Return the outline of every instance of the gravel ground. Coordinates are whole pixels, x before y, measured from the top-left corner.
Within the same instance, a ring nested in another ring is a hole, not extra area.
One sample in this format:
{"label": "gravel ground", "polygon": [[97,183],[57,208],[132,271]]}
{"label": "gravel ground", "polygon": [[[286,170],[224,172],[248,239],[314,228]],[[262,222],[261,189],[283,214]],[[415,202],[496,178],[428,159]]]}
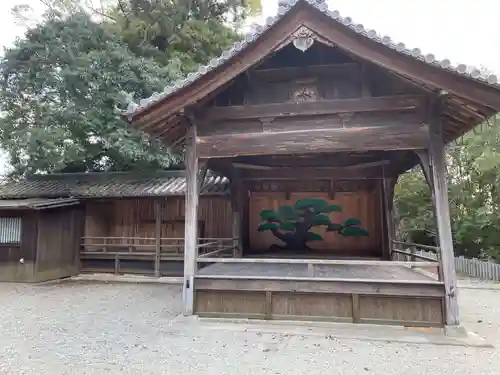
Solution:
{"label": "gravel ground", "polygon": [[[0,322],[0,374],[24,374],[49,375],[72,374],[187,374],[230,375],[245,374],[322,374],[351,375],[367,374],[386,375],[403,375],[424,374],[431,375],[500,374],[500,352],[493,349],[453,347],[329,339],[318,337],[292,336],[211,330],[198,331],[194,326],[185,325],[181,330],[170,322],[180,313],[180,286],[158,284],[124,284],[77,282],[67,282],[54,285],[36,286],[13,284],[0,284],[1,317]],[[463,289],[460,294],[463,321],[468,328],[500,343],[500,290],[479,290]]]}

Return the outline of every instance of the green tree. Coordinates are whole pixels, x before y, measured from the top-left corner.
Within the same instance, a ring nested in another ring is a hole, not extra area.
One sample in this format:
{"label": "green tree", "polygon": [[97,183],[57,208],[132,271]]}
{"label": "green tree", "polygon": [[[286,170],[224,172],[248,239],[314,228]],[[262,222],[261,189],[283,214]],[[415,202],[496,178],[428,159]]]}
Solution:
{"label": "green tree", "polygon": [[138,55],[151,57],[163,65],[173,61],[177,63],[182,73],[186,74],[196,69],[199,65],[207,63],[211,57],[218,55],[238,38],[237,30],[241,23],[248,15],[260,12],[260,1],[236,0],[181,0],[175,1],[153,0],[120,0],[117,5],[108,13],[111,18],[116,21],[115,26],[129,46]]}
{"label": "green tree", "polygon": [[[0,135],[1,146],[9,153],[15,176],[36,172],[108,170],[125,170],[137,168],[164,168],[180,161],[146,136],[127,126],[118,112],[133,96],[136,100],[162,91],[166,85],[218,54],[238,37],[233,25],[251,12],[250,4],[243,0],[181,0],[177,1],[147,0],[94,1],[90,0],[40,0],[45,6],[45,14],[14,46],[5,52],[0,65],[3,80],[0,85],[0,109],[2,113]],[[22,5],[14,9],[19,19],[30,20],[30,7]]]}
{"label": "green tree", "polygon": [[0,107],[3,114],[1,119],[0,140],[4,149],[9,153],[15,174],[50,171],[124,170],[136,167],[143,168],[147,166],[160,167],[168,166],[173,160],[163,149],[154,146],[145,136],[126,126],[116,109],[125,99],[125,93],[132,92],[141,97],[150,95],[181,73],[170,66],[161,66],[150,59],[135,56],[124,43],[85,13],[79,12],[63,18],[53,14],[40,25],[28,31],[24,39],[19,40],[13,48],[7,50],[0,66],[3,79],[0,88]]}
{"label": "green tree", "polygon": [[[493,118],[447,147],[448,185],[455,254],[486,259],[500,260],[500,194],[500,120]],[[396,205],[400,236],[411,241],[421,243],[428,241],[435,242],[435,223],[430,192],[419,167],[401,177],[396,188]]]}

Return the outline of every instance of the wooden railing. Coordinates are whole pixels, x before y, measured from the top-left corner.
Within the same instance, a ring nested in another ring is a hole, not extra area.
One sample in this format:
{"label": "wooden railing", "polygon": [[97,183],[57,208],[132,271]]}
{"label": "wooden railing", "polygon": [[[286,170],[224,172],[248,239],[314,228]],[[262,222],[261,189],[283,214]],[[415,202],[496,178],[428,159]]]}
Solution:
{"label": "wooden railing", "polygon": [[209,257],[224,257],[236,255],[234,253],[238,246],[237,244],[238,238],[215,238],[213,239],[199,239],[197,249],[197,253],[198,257],[206,258]]}
{"label": "wooden railing", "polygon": [[[463,256],[459,256],[454,258],[455,269],[457,273],[484,280],[500,281],[500,264],[492,261],[478,259],[474,258],[470,259]],[[412,251],[412,255],[419,257],[421,259],[433,259],[438,262],[439,248],[428,246],[417,245]]]}
{"label": "wooden railing", "polygon": [[[178,254],[182,254],[184,250],[184,238],[159,238],[125,237],[82,237],[82,247],[85,252],[92,252],[101,254],[106,253],[124,252],[129,253],[138,253],[143,254],[151,251],[156,252],[156,248],[158,247],[161,253]],[[159,244],[156,243],[159,239]]]}
{"label": "wooden railing", "polygon": [[393,248],[391,257],[393,261],[427,262],[433,263],[433,267],[428,267],[429,271],[437,276],[438,280],[442,280],[441,270],[439,260],[439,255],[440,251],[439,247],[398,241],[392,240]]}
{"label": "wooden railing", "polygon": [[[154,269],[141,273],[154,273],[158,278],[161,274],[161,262],[178,262],[184,260],[184,238],[157,238],[135,237],[83,237],[81,244],[80,258],[82,261],[97,261],[101,260],[105,261],[114,260],[114,266],[109,270],[118,275],[123,272],[122,262],[127,261],[137,261],[141,262],[148,261],[154,261]],[[201,256],[210,256],[216,254],[219,256],[233,255],[237,239],[233,238],[201,238],[198,240],[197,253]],[[134,270],[127,269],[127,273]],[[91,269],[93,272],[98,270]]]}
{"label": "wooden railing", "polygon": [[[151,272],[159,278],[161,272],[160,267],[162,261],[182,261],[184,249],[184,238],[156,238],[134,237],[82,237],[80,257],[81,261],[114,260],[114,266],[112,271],[116,274],[122,273],[121,261],[154,261],[154,268]],[[149,271],[143,271],[143,273],[149,273]]]}
{"label": "wooden railing", "polygon": [[[438,262],[437,255],[439,253],[439,248],[434,246],[422,245],[413,243],[409,243],[397,241],[393,241],[394,247],[392,251],[394,260],[401,260],[414,261],[421,260]],[[435,252],[436,256],[433,257],[422,253],[423,251],[428,252]]]}

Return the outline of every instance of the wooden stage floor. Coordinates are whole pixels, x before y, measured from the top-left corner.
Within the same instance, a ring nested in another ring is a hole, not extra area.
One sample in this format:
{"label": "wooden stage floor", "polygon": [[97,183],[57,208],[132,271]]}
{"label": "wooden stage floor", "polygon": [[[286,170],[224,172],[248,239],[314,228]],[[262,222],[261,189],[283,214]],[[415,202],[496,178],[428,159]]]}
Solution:
{"label": "wooden stage floor", "polygon": [[[397,280],[422,281],[431,281],[436,279],[405,266],[382,266],[359,265],[314,265],[314,278],[360,279]],[[198,271],[196,275],[205,276],[224,276],[255,277],[308,277],[308,268],[307,264],[280,264],[262,263],[258,264],[254,263],[219,263],[206,266]]]}
{"label": "wooden stage floor", "polygon": [[[198,270],[194,278],[194,314],[205,317],[284,320],[327,321],[433,327],[443,325],[443,314],[444,286],[427,269],[423,272],[403,264],[389,261],[381,263],[379,259],[336,257],[337,260],[355,260],[360,261],[351,263],[315,264],[297,262],[296,259],[304,256],[280,254],[280,259],[290,259],[292,263],[272,263],[273,254],[258,254],[262,261],[254,263],[244,258],[240,264],[236,258],[228,262],[211,263]],[[314,256],[317,260],[333,258],[322,256]],[[313,260],[313,254],[307,254],[308,260]],[[430,262],[423,262],[428,268]]]}

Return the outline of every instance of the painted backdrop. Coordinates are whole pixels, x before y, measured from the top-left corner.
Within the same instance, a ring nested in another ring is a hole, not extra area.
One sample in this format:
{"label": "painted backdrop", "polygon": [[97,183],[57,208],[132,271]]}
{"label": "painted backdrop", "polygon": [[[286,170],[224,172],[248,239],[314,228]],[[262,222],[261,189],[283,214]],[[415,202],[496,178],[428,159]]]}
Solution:
{"label": "painted backdrop", "polygon": [[369,255],[375,255],[381,252],[381,234],[383,229],[381,215],[381,203],[377,192],[358,191],[354,192],[336,193],[334,200],[328,200],[328,193],[309,192],[291,193],[288,201],[283,192],[252,192],[250,198],[250,213],[249,223],[250,245],[253,250],[266,251],[271,250],[289,249],[293,250],[295,240],[289,241],[282,235],[298,237],[296,232],[302,232],[304,224],[299,224],[299,229],[292,227],[305,220],[313,223],[309,228],[306,235],[308,240],[304,249],[327,251],[333,253],[349,254],[354,256]]}

